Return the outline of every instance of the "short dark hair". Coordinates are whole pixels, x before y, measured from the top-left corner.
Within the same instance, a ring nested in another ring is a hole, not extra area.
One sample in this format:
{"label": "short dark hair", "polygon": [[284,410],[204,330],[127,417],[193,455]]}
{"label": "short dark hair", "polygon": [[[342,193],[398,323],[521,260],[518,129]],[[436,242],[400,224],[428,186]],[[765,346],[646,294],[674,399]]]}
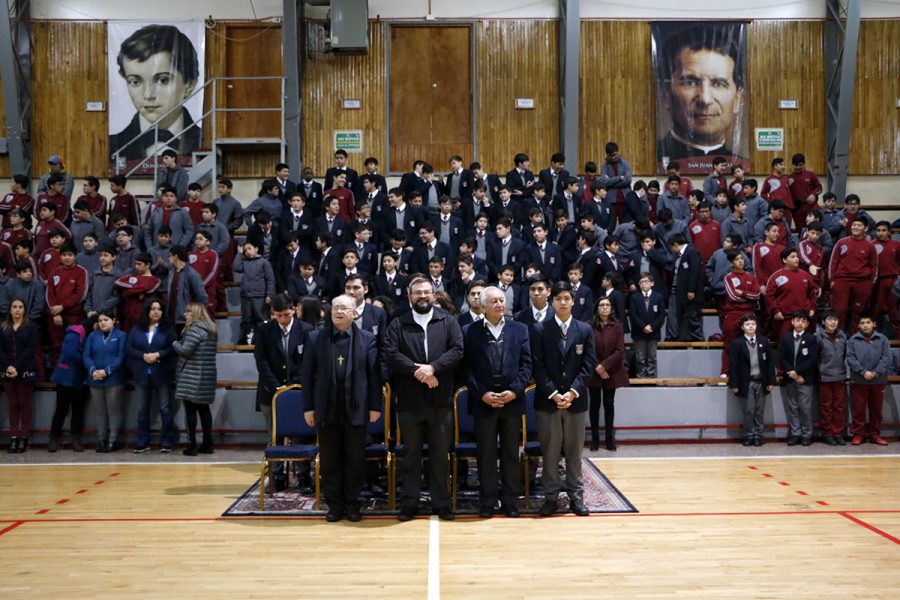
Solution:
{"label": "short dark hair", "polygon": [[559,295],[563,293],[567,293],[574,297],[571,283],[561,280],[554,283],[551,289],[551,299],[555,298]]}
{"label": "short dark hair", "polygon": [[679,29],[668,36],[662,44],[662,65],[665,78],[670,80],[677,69],[678,56],[683,49],[687,49],[693,52],[708,50],[730,57],[734,62],[733,78],[737,87],[744,88],[744,76],[745,65],[740,59],[740,51],[742,39],[741,28],[744,24],[735,22],[713,24],[705,23]]}
{"label": "short dark hair", "polygon": [[189,258],[187,249],[183,246],[174,246],[170,248],[169,254],[176,257],[183,262],[188,262]]}
{"label": "short dark hair", "polygon": [[125,75],[123,63],[125,59],[141,62],[145,61],[153,55],[165,52],[171,53],[173,66],[179,71],[186,82],[196,81],[199,76],[199,64],[196,50],[190,39],[176,27],[171,25],[147,25],[130,35],[121,45],[117,58],[118,72],[124,79]]}

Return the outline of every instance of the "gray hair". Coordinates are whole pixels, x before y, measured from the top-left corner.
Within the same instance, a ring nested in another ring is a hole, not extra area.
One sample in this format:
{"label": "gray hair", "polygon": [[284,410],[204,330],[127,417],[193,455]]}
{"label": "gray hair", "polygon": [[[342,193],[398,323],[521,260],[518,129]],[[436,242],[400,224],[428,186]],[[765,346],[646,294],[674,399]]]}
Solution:
{"label": "gray hair", "polygon": [[482,307],[486,306],[489,294],[495,292],[499,294],[503,297],[505,303],[505,295],[502,290],[495,286],[488,286],[481,291],[479,295],[479,300]]}

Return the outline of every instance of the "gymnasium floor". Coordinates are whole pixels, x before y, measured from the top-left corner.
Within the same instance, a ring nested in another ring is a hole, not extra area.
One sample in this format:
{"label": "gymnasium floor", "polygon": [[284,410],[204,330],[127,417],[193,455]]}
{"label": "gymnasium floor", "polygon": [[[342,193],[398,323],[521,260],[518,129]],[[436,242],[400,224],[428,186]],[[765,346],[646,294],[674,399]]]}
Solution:
{"label": "gymnasium floor", "polygon": [[5,598],[214,598],[602,598],[898,598],[900,578],[900,446],[844,448],[837,457],[821,444],[788,453],[784,444],[771,443],[757,450],[735,444],[623,446],[617,454],[594,453],[596,463],[641,513],[587,517],[460,519],[451,523],[424,518],[402,524],[388,517],[333,525],[318,519],[223,519],[218,516],[258,477],[257,453],[245,450],[219,451],[209,463],[187,462],[182,456],[78,454],[87,464],[66,464],[77,456],[66,450],[52,456],[39,449],[0,464],[0,587]]}

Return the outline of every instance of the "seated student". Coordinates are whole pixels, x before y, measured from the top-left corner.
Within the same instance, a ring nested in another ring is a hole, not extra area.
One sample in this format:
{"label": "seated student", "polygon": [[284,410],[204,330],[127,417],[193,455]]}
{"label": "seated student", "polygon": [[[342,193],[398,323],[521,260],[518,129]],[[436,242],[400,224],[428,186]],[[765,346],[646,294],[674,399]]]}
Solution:
{"label": "seated student", "polygon": [[661,333],[665,320],[665,300],[662,294],[654,290],[654,278],[649,272],[643,272],[638,281],[640,287],[639,291],[631,294],[629,298],[629,317],[631,328],[631,334],[635,356],[635,373],[637,378],[657,378],[657,345],[661,338]]}
{"label": "seated student", "polygon": [[82,250],[76,256],[76,263],[85,268],[90,273],[96,272],[100,267],[98,247],[98,241],[93,233],[86,233],[82,239]]}
{"label": "seated student", "polygon": [[292,297],[301,298],[307,296],[312,296],[323,300],[325,293],[325,282],[323,278],[316,275],[316,271],[314,262],[311,257],[302,255],[299,261],[297,272],[291,274],[286,281],[286,291]]}
{"label": "seated student", "polygon": [[782,397],[789,427],[788,446],[800,445],[809,446],[812,442],[812,400],[819,355],[817,338],[807,330],[810,315],[803,311],[796,311],[791,318],[792,330],[784,334],[780,341],[778,350],[780,366],[784,374],[782,380]]}
{"label": "seated student", "polygon": [[741,318],[741,328],[744,336],[735,341],[730,347],[730,369],[728,379],[728,386],[743,405],[744,414],[743,427],[743,446],[760,446],[764,444],[763,431],[766,396],[770,394],[776,382],[775,369],[776,358],[773,354],[768,341],[764,336],[757,336],[757,321],[755,315],[747,314]]}
{"label": "seated student", "polygon": [[99,268],[90,273],[90,284],[88,293],[85,300],[84,309],[88,317],[93,317],[102,311],[115,312],[119,303],[119,295],[115,293],[114,287],[117,280],[116,260],[115,249],[104,247],[99,251]]}
{"label": "seated student", "polygon": [[94,235],[97,240],[104,237],[106,231],[105,224],[96,216],[92,214],[90,204],[84,200],[78,200],[73,207],[73,218],[70,229],[72,240],[79,252],[83,249],[82,242],[84,235],[90,233]]}
{"label": "seated student", "polygon": [[268,307],[275,293],[275,278],[271,263],[260,256],[258,246],[249,240],[243,244],[243,253],[238,255],[233,266],[234,272],[242,274],[240,285],[241,307],[240,342],[249,345],[253,343],[253,334],[259,324],[266,321],[269,313]]}
{"label": "seated student", "polygon": [[570,265],[567,269],[567,280],[572,288],[573,303],[572,314],[578,320],[586,322],[590,322],[593,318],[594,307],[596,302],[594,294],[590,287],[582,282],[584,271],[583,267],[580,263],[576,262]]}
{"label": "seated student", "polygon": [[[847,343],[846,360],[850,375],[850,393],[852,401],[852,421],[850,429],[853,445],[861,445],[866,434],[869,442],[878,445],[889,444],[881,435],[881,429],[884,399],[884,389],[892,363],[890,345],[886,337],[875,330],[875,321],[872,313],[862,312],[858,320],[858,331],[850,337]],[[868,410],[868,424],[866,417]]]}

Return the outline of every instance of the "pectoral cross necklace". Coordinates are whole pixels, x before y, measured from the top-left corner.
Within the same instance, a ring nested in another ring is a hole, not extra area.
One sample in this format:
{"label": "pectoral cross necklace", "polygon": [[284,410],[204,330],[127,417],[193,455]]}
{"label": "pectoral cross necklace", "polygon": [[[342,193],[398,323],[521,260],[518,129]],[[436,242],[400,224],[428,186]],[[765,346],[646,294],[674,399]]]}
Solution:
{"label": "pectoral cross necklace", "polygon": [[342,354],[338,356],[337,361],[340,367],[341,366],[342,366],[346,359],[344,358]]}

